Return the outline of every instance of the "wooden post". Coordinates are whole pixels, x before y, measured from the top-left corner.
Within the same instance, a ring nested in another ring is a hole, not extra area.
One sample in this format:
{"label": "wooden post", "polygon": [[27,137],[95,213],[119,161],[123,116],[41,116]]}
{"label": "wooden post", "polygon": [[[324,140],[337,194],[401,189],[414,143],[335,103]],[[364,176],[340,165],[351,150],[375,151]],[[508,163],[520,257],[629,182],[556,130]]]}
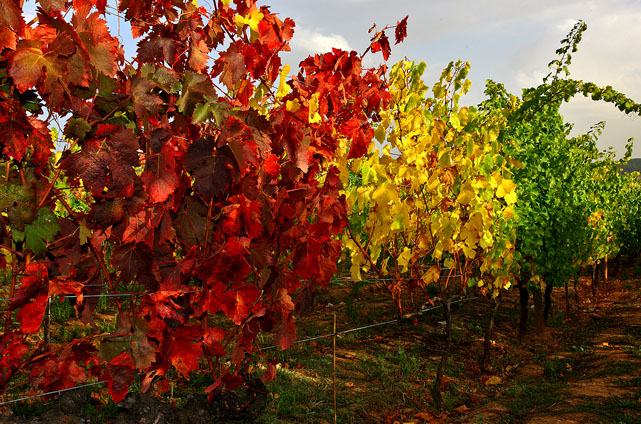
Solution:
{"label": "wooden post", "polygon": [[46,312],[45,313],[43,329],[44,333],[44,343],[45,347],[49,345],[50,341],[50,336],[51,314],[51,298],[50,296],[47,300]]}
{"label": "wooden post", "polygon": [[608,277],[608,257],[609,256],[605,255],[604,274],[604,283],[607,283]]}
{"label": "wooden post", "polygon": [[337,424],[337,410],[336,387],[336,315],[334,312],[333,317],[333,376],[332,374],[333,382],[333,399],[334,419],[334,423]]}

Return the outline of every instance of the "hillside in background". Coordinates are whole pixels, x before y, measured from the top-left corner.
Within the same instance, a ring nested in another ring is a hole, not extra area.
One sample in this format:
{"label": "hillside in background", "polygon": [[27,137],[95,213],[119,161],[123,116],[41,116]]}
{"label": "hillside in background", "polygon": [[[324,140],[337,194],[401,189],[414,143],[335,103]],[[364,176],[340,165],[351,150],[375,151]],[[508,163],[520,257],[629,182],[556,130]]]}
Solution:
{"label": "hillside in background", "polygon": [[624,165],[620,165],[621,170],[625,173],[630,173],[635,171],[640,172],[641,172],[641,158],[631,158],[628,163]]}

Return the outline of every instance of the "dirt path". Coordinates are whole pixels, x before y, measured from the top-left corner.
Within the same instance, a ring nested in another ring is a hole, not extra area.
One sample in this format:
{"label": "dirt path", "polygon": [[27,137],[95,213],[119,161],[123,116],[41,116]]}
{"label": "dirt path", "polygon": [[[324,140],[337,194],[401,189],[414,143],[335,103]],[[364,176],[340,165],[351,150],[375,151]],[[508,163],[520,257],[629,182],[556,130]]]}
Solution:
{"label": "dirt path", "polygon": [[592,322],[604,327],[582,345],[578,346],[570,351],[559,352],[556,356],[566,363],[568,371],[566,386],[559,390],[559,402],[548,410],[539,412],[525,422],[533,424],[604,422],[641,422],[641,411],[639,407],[641,384],[641,345],[639,341],[641,334],[641,303],[630,304],[624,301],[614,303],[608,311],[593,314],[590,318]]}
{"label": "dirt path", "polygon": [[615,299],[603,299],[597,307],[591,307],[590,303],[584,303],[579,316],[573,319],[573,329],[569,331],[559,331],[551,336],[559,338],[560,350],[553,349],[539,356],[536,361],[520,365],[514,378],[507,383],[507,388],[494,399],[478,409],[474,408],[454,421],[474,423],[515,422],[533,424],[641,423],[641,299],[632,292],[618,292]]}

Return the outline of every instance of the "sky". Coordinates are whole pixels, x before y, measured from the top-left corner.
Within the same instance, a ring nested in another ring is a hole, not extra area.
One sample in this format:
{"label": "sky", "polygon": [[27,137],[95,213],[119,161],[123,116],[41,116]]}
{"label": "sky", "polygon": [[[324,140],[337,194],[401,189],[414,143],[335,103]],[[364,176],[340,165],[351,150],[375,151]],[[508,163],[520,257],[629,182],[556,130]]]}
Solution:
{"label": "sky", "polygon": [[[582,18],[588,25],[570,69],[572,78],[593,82],[600,86],[608,85],[641,103],[641,0],[619,0],[580,1],[572,0],[475,0],[339,0],[310,1],[304,0],[270,0],[271,12],[279,13],[281,18],[290,17],[297,22],[291,51],[283,55],[283,60],[295,67],[306,55],[327,51],[335,47],[363,52],[369,43],[368,29],[375,23],[381,28],[388,24],[394,24],[408,14],[408,36],[404,43],[393,47],[389,63],[393,63],[406,57],[410,60],[427,62],[428,69],[423,78],[428,85],[433,84],[449,61],[460,59],[469,61],[472,67],[468,77],[472,82],[472,90],[461,100],[463,104],[474,105],[482,101],[486,79],[502,82],[511,93],[520,95],[521,89],[538,85],[548,72],[547,64],[555,58],[555,51],[576,22]],[[625,143],[631,137],[635,138],[633,157],[641,157],[641,117],[625,115],[611,105],[585,98],[581,94],[560,109],[567,122],[574,123],[573,135],[584,133],[598,121],[606,121],[606,127],[597,145],[603,149],[612,146],[620,157],[625,151]],[[380,53],[366,58],[365,65],[374,65],[382,60]]]}
{"label": "sky", "polygon": [[[588,25],[570,69],[572,78],[593,82],[600,86],[608,85],[641,103],[641,0],[396,0],[259,0],[258,5],[267,5],[283,19],[290,17],[296,22],[295,33],[291,43],[292,51],[282,54],[283,61],[290,64],[294,73],[300,62],[309,55],[329,51],[334,47],[362,52],[369,46],[369,28],[375,23],[379,28],[394,24],[408,15],[408,36],[403,43],[392,47],[389,65],[405,58],[428,63],[424,80],[429,86],[437,81],[442,69],[452,60],[462,59],[470,62],[471,70],[468,77],[472,82],[472,89],[460,102],[466,105],[475,105],[482,101],[486,79],[502,82],[511,93],[519,95],[522,88],[537,86],[548,72],[547,64],[556,57],[554,53],[575,23],[582,18]],[[631,137],[636,138],[632,157],[641,157],[641,117],[625,115],[612,105],[596,102],[579,95],[560,109],[567,122],[575,123],[572,135],[584,134],[598,121],[606,121],[606,127],[598,142],[600,149],[614,148],[619,158],[624,153],[626,141]],[[128,26],[121,22],[121,35],[127,54],[134,54],[136,48],[128,33]],[[365,66],[374,66],[382,61],[381,53],[366,55]],[[35,16],[34,0],[25,2],[26,19]],[[113,15],[107,15],[113,33],[117,33],[118,21]],[[108,0],[108,5],[115,6],[117,0]],[[201,0],[201,5],[205,6],[212,0]]]}

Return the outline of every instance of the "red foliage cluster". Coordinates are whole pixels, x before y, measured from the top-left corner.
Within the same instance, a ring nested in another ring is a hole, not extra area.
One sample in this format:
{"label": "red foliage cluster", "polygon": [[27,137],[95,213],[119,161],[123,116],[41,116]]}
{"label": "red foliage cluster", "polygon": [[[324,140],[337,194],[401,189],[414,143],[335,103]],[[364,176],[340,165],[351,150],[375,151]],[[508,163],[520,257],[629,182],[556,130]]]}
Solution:
{"label": "red foliage cluster", "polygon": [[[325,285],[334,273],[341,244],[336,237],[343,228],[346,217],[337,170],[329,166],[340,138],[351,139],[350,158],[364,154],[372,137],[371,122],[388,98],[382,70],[363,70],[357,53],[338,50],[308,58],[288,83],[292,90],[280,100],[271,91],[282,70],[279,52],[288,50],[295,22],[280,19],[265,6],[258,7],[253,0],[218,1],[212,12],[184,0],[120,0],[119,11],[132,25],[133,36],[140,39],[136,57],[129,63],[117,38],[111,35],[105,23],[106,0],[41,0],[36,21],[25,24],[19,0],[4,0],[0,8],[0,167],[0,251],[0,265],[11,271],[11,300],[4,333],[0,338],[0,391],[18,372],[28,375],[35,391],[63,389],[93,378],[106,380],[114,401],[123,399],[135,374],[144,371],[143,388],[148,388],[153,378],[166,374],[172,366],[185,377],[204,365],[216,380],[207,390],[211,396],[239,384],[249,358],[258,348],[255,337],[261,332],[275,332],[277,343],[285,349],[296,339],[292,316],[297,304],[304,305],[315,287]],[[30,343],[28,336],[40,331],[48,297],[74,295],[84,320],[95,328],[92,334],[61,346]],[[146,293],[140,296],[116,297],[117,327],[113,334],[100,333],[92,320],[96,303],[82,297],[106,291]],[[64,135],[71,145],[57,161],[49,132],[52,114],[67,118]],[[65,194],[69,187],[80,187],[92,196],[87,213],[71,207]],[[308,118],[311,99],[318,99],[319,123]],[[405,37],[405,19],[396,28],[397,43]],[[258,19],[255,26],[238,24],[237,17]],[[229,325],[212,326],[212,315]],[[12,329],[12,315],[21,325]],[[54,213],[57,204],[66,213]]]}

